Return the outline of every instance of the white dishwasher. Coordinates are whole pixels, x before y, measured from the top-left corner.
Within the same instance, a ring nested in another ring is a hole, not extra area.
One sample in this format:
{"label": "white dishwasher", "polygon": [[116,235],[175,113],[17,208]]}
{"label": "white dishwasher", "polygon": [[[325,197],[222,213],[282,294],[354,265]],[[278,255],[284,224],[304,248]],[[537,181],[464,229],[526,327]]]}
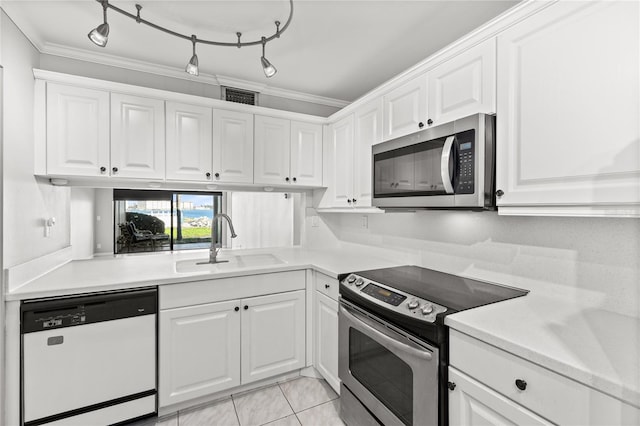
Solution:
{"label": "white dishwasher", "polygon": [[157,342],[157,289],[153,287],[140,290],[107,292],[86,295],[24,301],[21,306],[22,361],[21,370],[22,396],[22,424],[26,426],[51,425],[107,425],[145,417],[157,413],[157,373],[156,364]]}

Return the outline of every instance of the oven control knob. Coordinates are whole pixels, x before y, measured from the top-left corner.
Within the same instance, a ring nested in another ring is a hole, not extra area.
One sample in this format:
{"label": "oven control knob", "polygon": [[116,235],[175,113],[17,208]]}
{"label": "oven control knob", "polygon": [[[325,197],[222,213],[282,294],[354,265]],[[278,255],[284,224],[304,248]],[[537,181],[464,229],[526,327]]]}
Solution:
{"label": "oven control knob", "polygon": [[348,284],[353,284],[356,280],[356,276],[354,275],[349,275],[346,280]]}
{"label": "oven control knob", "polygon": [[362,286],[364,284],[364,280],[361,278],[357,278],[355,282],[355,285],[358,287]]}
{"label": "oven control knob", "polygon": [[407,305],[408,309],[416,309],[419,305],[419,303],[417,299],[413,299],[409,301]]}
{"label": "oven control knob", "polygon": [[433,306],[430,304],[426,304],[422,307],[421,311],[423,315],[428,315],[434,311]]}

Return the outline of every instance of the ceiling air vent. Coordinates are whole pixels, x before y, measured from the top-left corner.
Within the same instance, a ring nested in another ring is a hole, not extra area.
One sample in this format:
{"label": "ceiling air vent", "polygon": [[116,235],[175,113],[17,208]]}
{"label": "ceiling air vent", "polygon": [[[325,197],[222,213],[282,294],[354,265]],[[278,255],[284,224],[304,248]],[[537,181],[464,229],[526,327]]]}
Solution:
{"label": "ceiling air vent", "polygon": [[229,87],[223,87],[223,99],[230,102],[234,102],[244,104],[257,105],[257,97],[258,93],[240,89]]}

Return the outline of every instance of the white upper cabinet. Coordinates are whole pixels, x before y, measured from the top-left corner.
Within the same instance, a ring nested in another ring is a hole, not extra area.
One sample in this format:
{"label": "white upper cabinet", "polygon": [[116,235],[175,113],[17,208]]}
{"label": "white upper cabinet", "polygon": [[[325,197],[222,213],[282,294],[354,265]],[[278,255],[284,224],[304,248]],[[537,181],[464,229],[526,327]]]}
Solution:
{"label": "white upper cabinet", "polygon": [[340,208],[352,206],[353,190],[353,154],[354,122],[353,115],[350,115],[345,118],[335,123],[329,127],[329,134],[325,141],[325,148],[323,151],[325,166],[325,178],[324,185],[329,187],[321,202],[320,207],[336,207]]}
{"label": "white upper cabinet", "polygon": [[428,72],[428,114],[427,125],[437,125],[478,113],[492,114],[496,112],[496,42],[494,37],[459,54]]}
{"label": "white upper cabinet", "polygon": [[213,110],[213,165],[212,169],[213,175],[212,180],[216,182],[243,183],[253,183],[254,135],[253,115],[248,113],[220,110]]}
{"label": "white upper cabinet", "polygon": [[256,115],[255,120],[255,183],[281,185],[285,184],[316,186],[322,186],[322,126],[314,124]]}
{"label": "white upper cabinet", "polygon": [[499,211],[503,214],[597,215],[640,215],[640,92],[639,81],[640,45],[639,2],[615,1],[611,2],[557,2],[502,32],[498,37],[497,183]]}
{"label": "white upper cabinet", "polygon": [[354,167],[353,182],[353,192],[354,206],[359,207],[370,207],[372,202],[372,185],[371,181],[372,171],[372,145],[382,141],[382,97],[357,109],[354,114],[354,125],[355,129],[353,153],[353,163]]}
{"label": "white upper cabinet", "polygon": [[113,93],[111,97],[111,175],[116,177],[129,178],[141,178],[164,179],[165,173],[165,119],[164,101],[156,99]]}
{"label": "white upper cabinet", "polygon": [[172,102],[166,102],[166,162],[167,166],[166,173],[166,179],[192,181],[206,181],[212,179],[212,109],[205,107]]}
{"label": "white upper cabinet", "polygon": [[46,174],[53,174],[89,176],[109,176],[109,92],[52,83],[48,83],[46,91],[46,132],[47,136],[46,155]]}
{"label": "white upper cabinet", "polygon": [[383,136],[384,140],[388,140],[418,131],[426,126],[427,114],[427,76],[421,75],[399,87],[392,90],[383,96],[384,107],[383,110]]}
{"label": "white upper cabinet", "polygon": [[291,124],[290,120],[256,115],[255,120],[255,183],[280,185],[290,182],[290,162]]}
{"label": "white upper cabinet", "polygon": [[290,169],[291,183],[310,186],[322,186],[322,126],[318,124],[307,123],[295,121],[291,121]]}

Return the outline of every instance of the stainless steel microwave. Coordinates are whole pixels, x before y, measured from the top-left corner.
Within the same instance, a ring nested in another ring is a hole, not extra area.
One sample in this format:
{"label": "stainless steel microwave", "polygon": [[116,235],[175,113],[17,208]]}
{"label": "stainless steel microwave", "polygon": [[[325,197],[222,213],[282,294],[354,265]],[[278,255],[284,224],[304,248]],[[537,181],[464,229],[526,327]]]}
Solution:
{"label": "stainless steel microwave", "polygon": [[477,114],[372,146],[372,165],[373,205],[385,209],[404,209],[408,210],[424,208],[490,210],[495,209],[495,116]]}

